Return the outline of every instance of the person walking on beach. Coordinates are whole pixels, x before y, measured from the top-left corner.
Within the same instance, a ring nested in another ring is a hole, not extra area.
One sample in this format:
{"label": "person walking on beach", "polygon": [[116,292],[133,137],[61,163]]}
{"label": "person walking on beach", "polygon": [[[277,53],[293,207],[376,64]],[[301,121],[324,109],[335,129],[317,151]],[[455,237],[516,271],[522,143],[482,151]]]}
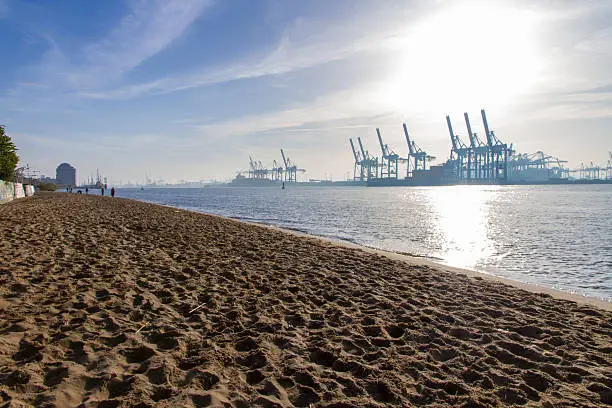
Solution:
{"label": "person walking on beach", "polygon": [[101,191],[101,196],[104,196],[104,189],[102,186]]}
{"label": "person walking on beach", "polygon": [[115,189],[113,186],[111,189],[111,197],[114,197],[115,195]]}

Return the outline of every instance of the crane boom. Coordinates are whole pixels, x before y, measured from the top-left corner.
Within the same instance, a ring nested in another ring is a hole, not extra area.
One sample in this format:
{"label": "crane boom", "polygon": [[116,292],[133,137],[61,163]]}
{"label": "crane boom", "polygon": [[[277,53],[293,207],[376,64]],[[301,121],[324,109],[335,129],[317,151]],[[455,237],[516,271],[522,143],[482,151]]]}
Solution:
{"label": "crane boom", "polygon": [[354,155],[355,161],[356,163],[359,162],[359,158],[357,152],[356,152],[354,144],[352,138],[349,138],[350,143],[352,151]]}
{"label": "crane boom", "polygon": [[378,138],[382,152],[383,157],[387,157],[387,153],[384,144],[382,140],[381,134],[379,128],[376,128],[376,130]]}
{"label": "crane boom", "polygon": [[288,164],[283,150],[282,148],[280,149],[283,160],[285,167],[286,170],[288,166]]}
{"label": "crane boom", "polygon": [[449,131],[453,147],[454,150],[457,150],[457,144],[453,131],[451,122],[450,117],[449,115],[446,115],[447,126],[448,126]]}
{"label": "crane boom", "polygon": [[360,137],[358,137],[358,143],[360,147],[360,149],[362,153],[362,157],[365,159],[367,156],[362,144]]}
{"label": "crane boom", "polygon": [[412,155],[414,154],[414,150],[408,133],[406,124],[404,122],[403,127],[406,139],[409,149],[410,155]]}
{"label": "crane boom", "polygon": [[469,137],[471,147],[474,148],[476,147],[475,139],[472,131],[471,126],[469,119],[468,113],[466,112],[464,112],[464,116]]}
{"label": "crane boom", "polygon": [[485,110],[483,109],[481,109],[481,114],[484,126],[487,139],[487,143],[490,148],[493,145],[491,133],[489,129],[488,123],[486,117]]}

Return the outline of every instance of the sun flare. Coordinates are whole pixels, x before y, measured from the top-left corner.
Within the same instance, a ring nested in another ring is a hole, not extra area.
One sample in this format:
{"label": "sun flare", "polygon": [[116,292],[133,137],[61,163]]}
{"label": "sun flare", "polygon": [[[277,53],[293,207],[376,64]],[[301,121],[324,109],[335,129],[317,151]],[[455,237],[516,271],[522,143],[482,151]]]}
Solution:
{"label": "sun flare", "polygon": [[532,87],[537,79],[541,64],[537,54],[536,31],[537,16],[531,11],[500,7],[484,3],[473,3],[454,6],[430,17],[408,32],[398,43],[395,74],[391,75],[385,86],[385,98],[393,109],[400,111],[416,108],[442,110],[476,108],[484,104],[508,103],[516,96]]}

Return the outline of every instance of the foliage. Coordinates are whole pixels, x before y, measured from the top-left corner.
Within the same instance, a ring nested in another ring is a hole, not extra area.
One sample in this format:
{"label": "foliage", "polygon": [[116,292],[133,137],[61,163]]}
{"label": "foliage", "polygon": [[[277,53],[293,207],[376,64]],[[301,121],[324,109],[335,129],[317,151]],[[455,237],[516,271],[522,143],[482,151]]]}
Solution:
{"label": "foliage", "polygon": [[11,181],[13,177],[19,158],[17,154],[17,148],[9,136],[5,134],[5,128],[0,124],[0,180]]}
{"label": "foliage", "polygon": [[49,182],[40,182],[38,186],[39,190],[44,191],[56,191],[58,187],[56,184]]}

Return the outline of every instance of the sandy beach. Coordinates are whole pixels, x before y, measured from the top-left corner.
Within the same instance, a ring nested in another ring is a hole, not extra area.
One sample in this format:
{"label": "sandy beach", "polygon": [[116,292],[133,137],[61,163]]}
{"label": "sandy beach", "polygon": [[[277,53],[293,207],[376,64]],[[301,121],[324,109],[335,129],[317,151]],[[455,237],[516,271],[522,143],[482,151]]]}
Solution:
{"label": "sandy beach", "polygon": [[310,407],[456,406],[469,407],[521,406],[566,407],[601,407],[612,403],[612,312],[596,305],[562,299],[473,274],[458,273],[431,264],[392,259],[382,254],[232,220],[118,198],[48,193],[0,205],[0,407]]}

